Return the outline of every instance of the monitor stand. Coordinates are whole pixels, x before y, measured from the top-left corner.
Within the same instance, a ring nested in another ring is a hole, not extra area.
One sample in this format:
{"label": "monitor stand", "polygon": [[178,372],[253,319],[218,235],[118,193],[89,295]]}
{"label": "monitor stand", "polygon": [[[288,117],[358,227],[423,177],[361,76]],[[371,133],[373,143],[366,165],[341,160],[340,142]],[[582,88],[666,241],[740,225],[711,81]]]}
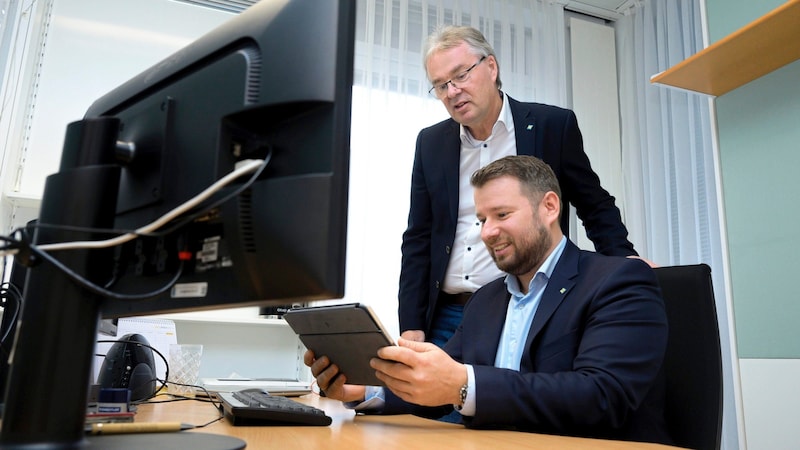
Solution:
{"label": "monitor stand", "polygon": [[[235,437],[193,432],[177,432],[85,436],[85,420],[91,367],[103,299],[98,294],[91,294],[71,281],[63,272],[48,262],[42,262],[28,271],[21,320],[18,327],[13,360],[5,391],[6,397],[0,430],[0,449],[30,450],[53,449],[172,449],[213,450],[243,449],[247,443]],[[112,227],[120,170],[113,160],[118,120],[105,118],[74,123],[69,126],[60,171],[48,178],[41,206],[40,224],[101,228]],[[58,252],[57,257],[63,265],[93,281],[108,280],[108,250],[74,251]],[[90,239],[96,237],[90,233],[77,233],[68,228],[37,228],[34,239],[37,244]]]}

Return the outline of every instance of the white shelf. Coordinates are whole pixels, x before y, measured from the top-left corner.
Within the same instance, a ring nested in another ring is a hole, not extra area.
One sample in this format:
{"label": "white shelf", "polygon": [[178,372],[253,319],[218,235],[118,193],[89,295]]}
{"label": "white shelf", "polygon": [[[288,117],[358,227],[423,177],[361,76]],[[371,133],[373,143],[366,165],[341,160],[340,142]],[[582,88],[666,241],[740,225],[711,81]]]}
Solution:
{"label": "white shelf", "polygon": [[13,205],[18,207],[39,209],[41,202],[41,198],[34,196],[18,194],[4,194],[4,197],[7,202]]}
{"label": "white shelf", "polygon": [[276,327],[288,327],[288,324],[282,319],[228,316],[216,317],[212,316],[213,312],[206,311],[202,312],[197,312],[177,313],[148,316],[154,318],[172,320],[176,322],[211,323],[227,324],[250,325]]}

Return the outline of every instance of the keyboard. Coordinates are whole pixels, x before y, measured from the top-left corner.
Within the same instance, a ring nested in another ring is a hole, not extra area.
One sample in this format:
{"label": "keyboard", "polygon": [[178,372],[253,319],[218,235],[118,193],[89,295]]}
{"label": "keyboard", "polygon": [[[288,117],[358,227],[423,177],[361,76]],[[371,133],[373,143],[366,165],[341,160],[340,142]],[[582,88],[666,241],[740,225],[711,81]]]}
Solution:
{"label": "keyboard", "polygon": [[327,416],[324,411],[315,407],[298,402],[290,398],[279,396],[273,396],[258,388],[241,390],[233,392],[220,392],[216,394],[221,402],[224,413],[233,425],[300,425],[327,426],[332,423],[331,417]]}

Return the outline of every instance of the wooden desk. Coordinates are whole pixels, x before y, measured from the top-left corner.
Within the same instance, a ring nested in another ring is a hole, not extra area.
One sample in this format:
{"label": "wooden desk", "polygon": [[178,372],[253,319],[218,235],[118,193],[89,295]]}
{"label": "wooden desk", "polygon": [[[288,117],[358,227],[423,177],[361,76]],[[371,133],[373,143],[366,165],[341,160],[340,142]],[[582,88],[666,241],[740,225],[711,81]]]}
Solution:
{"label": "wooden desk", "polygon": [[[340,402],[310,394],[297,399],[324,410],[334,421],[329,427],[292,426],[232,426],[224,419],[209,426],[191,431],[221,434],[238,437],[248,443],[247,449],[275,448],[280,449],[325,449],[338,448],[350,450],[359,449],[405,450],[421,448],[472,449],[510,448],[565,449],[669,449],[673,447],[654,444],[590,439],[506,431],[474,430],[466,429],[462,426],[425,419],[409,415],[387,416],[358,416],[343,407]],[[181,422],[198,425],[211,421],[220,415],[212,404],[195,401],[184,401],[158,404],[139,405],[136,422],[161,421]]]}

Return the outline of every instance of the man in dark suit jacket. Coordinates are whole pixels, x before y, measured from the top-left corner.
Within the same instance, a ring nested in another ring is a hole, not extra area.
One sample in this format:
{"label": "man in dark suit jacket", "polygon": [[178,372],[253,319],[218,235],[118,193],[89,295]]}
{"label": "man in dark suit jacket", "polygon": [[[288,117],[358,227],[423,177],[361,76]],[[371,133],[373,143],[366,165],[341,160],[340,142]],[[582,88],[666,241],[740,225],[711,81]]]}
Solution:
{"label": "man in dark suit jacket", "polygon": [[[462,200],[472,198],[468,182],[469,174],[490,160],[510,154],[532,155],[542,159],[552,167],[562,187],[564,202],[574,205],[596,250],[607,255],[628,256],[637,255],[627,236],[627,231],[613,197],[603,188],[583,149],[582,139],[575,115],[572,111],[544,104],[518,102],[500,91],[499,68],[492,49],[478,31],[468,27],[448,27],[433,36],[426,57],[426,71],[434,86],[430,91],[441,99],[452,118],[420,131],[418,136],[412,176],[410,209],[407,228],[403,235],[401,272],[399,286],[399,323],[402,336],[414,340],[432,340],[441,346],[455,329],[454,325],[443,324],[439,315],[444,307],[457,316],[470,293],[498,275],[488,257],[472,259],[470,244],[463,239],[473,213]],[[470,163],[463,160],[470,146],[483,146],[481,160]],[[564,213],[561,220],[562,229],[568,233],[569,214]],[[448,272],[448,265],[454,257],[458,261]],[[476,233],[472,232],[472,239],[480,244]],[[479,244],[475,252],[480,255],[482,251]],[[438,336],[430,335],[433,327]]]}
{"label": "man in dark suit jacket", "polygon": [[551,169],[536,157],[511,155],[491,163],[472,176],[477,216],[482,224],[481,237],[498,267],[508,274],[480,288],[466,304],[462,323],[443,350],[432,344],[399,339],[398,346],[384,347],[370,363],[388,390],[346,385],[346,378],[326,357],[307,352],[304,359],[328,397],[359,403],[355,408],[382,414],[409,413],[435,418],[460,409],[465,425],[472,428],[502,428],[569,435],[670,443],[663,416],[664,381],[661,367],[667,343],[667,319],[655,275],[645,262],[580,250],[563,235],[559,222],[561,211],[560,189]]}

